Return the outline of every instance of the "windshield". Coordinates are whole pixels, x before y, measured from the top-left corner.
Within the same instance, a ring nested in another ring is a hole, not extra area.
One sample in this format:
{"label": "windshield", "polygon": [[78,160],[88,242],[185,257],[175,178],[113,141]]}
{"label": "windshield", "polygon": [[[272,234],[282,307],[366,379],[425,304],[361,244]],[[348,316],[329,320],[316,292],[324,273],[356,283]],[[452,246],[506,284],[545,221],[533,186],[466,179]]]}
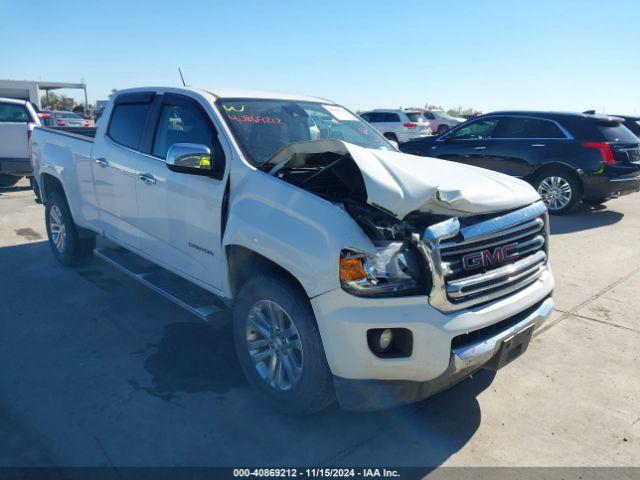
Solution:
{"label": "windshield", "polygon": [[384,137],[358,117],[338,105],[282,100],[252,99],[220,99],[216,104],[248,159],[255,163],[262,164],[288,143],[324,139],[337,139],[367,148],[390,150],[395,150]]}

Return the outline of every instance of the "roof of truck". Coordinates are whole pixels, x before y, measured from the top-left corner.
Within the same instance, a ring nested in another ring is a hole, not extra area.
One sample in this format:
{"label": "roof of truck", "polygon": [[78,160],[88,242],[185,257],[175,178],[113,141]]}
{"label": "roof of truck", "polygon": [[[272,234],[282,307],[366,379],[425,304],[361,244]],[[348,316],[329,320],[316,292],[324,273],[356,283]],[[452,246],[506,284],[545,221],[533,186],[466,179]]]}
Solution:
{"label": "roof of truck", "polygon": [[145,87],[118,90],[117,94],[124,93],[129,93],[145,91],[168,91],[178,93],[185,90],[194,92],[200,94],[209,94],[219,98],[244,98],[289,100],[300,101],[329,103],[333,104],[334,102],[323,98],[311,96],[285,93],[233,88],[205,88],[183,87],[172,87],[151,86]]}

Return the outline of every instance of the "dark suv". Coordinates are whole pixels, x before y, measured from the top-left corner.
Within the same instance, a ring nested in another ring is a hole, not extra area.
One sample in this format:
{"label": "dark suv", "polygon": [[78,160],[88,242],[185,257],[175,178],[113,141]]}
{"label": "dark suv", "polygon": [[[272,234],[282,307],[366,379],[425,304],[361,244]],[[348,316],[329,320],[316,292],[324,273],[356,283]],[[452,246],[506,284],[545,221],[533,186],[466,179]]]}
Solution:
{"label": "dark suv", "polygon": [[449,160],[490,169],[521,178],[531,183],[538,191],[551,213],[560,214],[569,212],[582,200],[588,203],[599,204],[614,196],[637,192],[640,188],[640,139],[622,124],[624,119],[605,115],[524,111],[506,111],[481,115],[439,136],[416,139],[402,144],[399,149],[406,153]]}

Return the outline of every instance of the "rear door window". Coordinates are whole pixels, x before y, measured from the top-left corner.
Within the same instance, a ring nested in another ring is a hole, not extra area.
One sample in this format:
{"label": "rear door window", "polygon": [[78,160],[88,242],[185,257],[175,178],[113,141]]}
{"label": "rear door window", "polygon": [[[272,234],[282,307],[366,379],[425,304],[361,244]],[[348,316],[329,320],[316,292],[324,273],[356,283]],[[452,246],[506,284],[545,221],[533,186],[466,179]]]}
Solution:
{"label": "rear door window", "polygon": [[135,149],[139,149],[140,142],[144,126],[150,107],[150,103],[124,103],[114,105],[108,132],[109,137],[118,143],[127,147]]}
{"label": "rear door window", "polygon": [[543,139],[566,138],[564,134],[556,124],[550,121],[542,119],[523,117],[502,117],[494,133],[493,138],[512,139]]}
{"label": "rear door window", "polygon": [[11,123],[28,123],[32,121],[31,117],[27,109],[24,105],[8,103],[0,103],[0,122]]}

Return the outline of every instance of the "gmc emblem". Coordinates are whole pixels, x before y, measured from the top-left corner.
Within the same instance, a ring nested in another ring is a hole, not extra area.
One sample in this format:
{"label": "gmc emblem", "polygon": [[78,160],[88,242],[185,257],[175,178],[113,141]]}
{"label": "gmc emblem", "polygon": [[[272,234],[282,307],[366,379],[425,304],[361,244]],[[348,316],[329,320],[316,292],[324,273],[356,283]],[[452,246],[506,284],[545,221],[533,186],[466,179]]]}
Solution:
{"label": "gmc emblem", "polygon": [[503,246],[497,247],[492,250],[488,249],[464,255],[462,258],[462,262],[464,270],[473,270],[488,267],[506,262],[508,260],[516,258],[520,255],[517,251],[518,243],[513,243]]}

